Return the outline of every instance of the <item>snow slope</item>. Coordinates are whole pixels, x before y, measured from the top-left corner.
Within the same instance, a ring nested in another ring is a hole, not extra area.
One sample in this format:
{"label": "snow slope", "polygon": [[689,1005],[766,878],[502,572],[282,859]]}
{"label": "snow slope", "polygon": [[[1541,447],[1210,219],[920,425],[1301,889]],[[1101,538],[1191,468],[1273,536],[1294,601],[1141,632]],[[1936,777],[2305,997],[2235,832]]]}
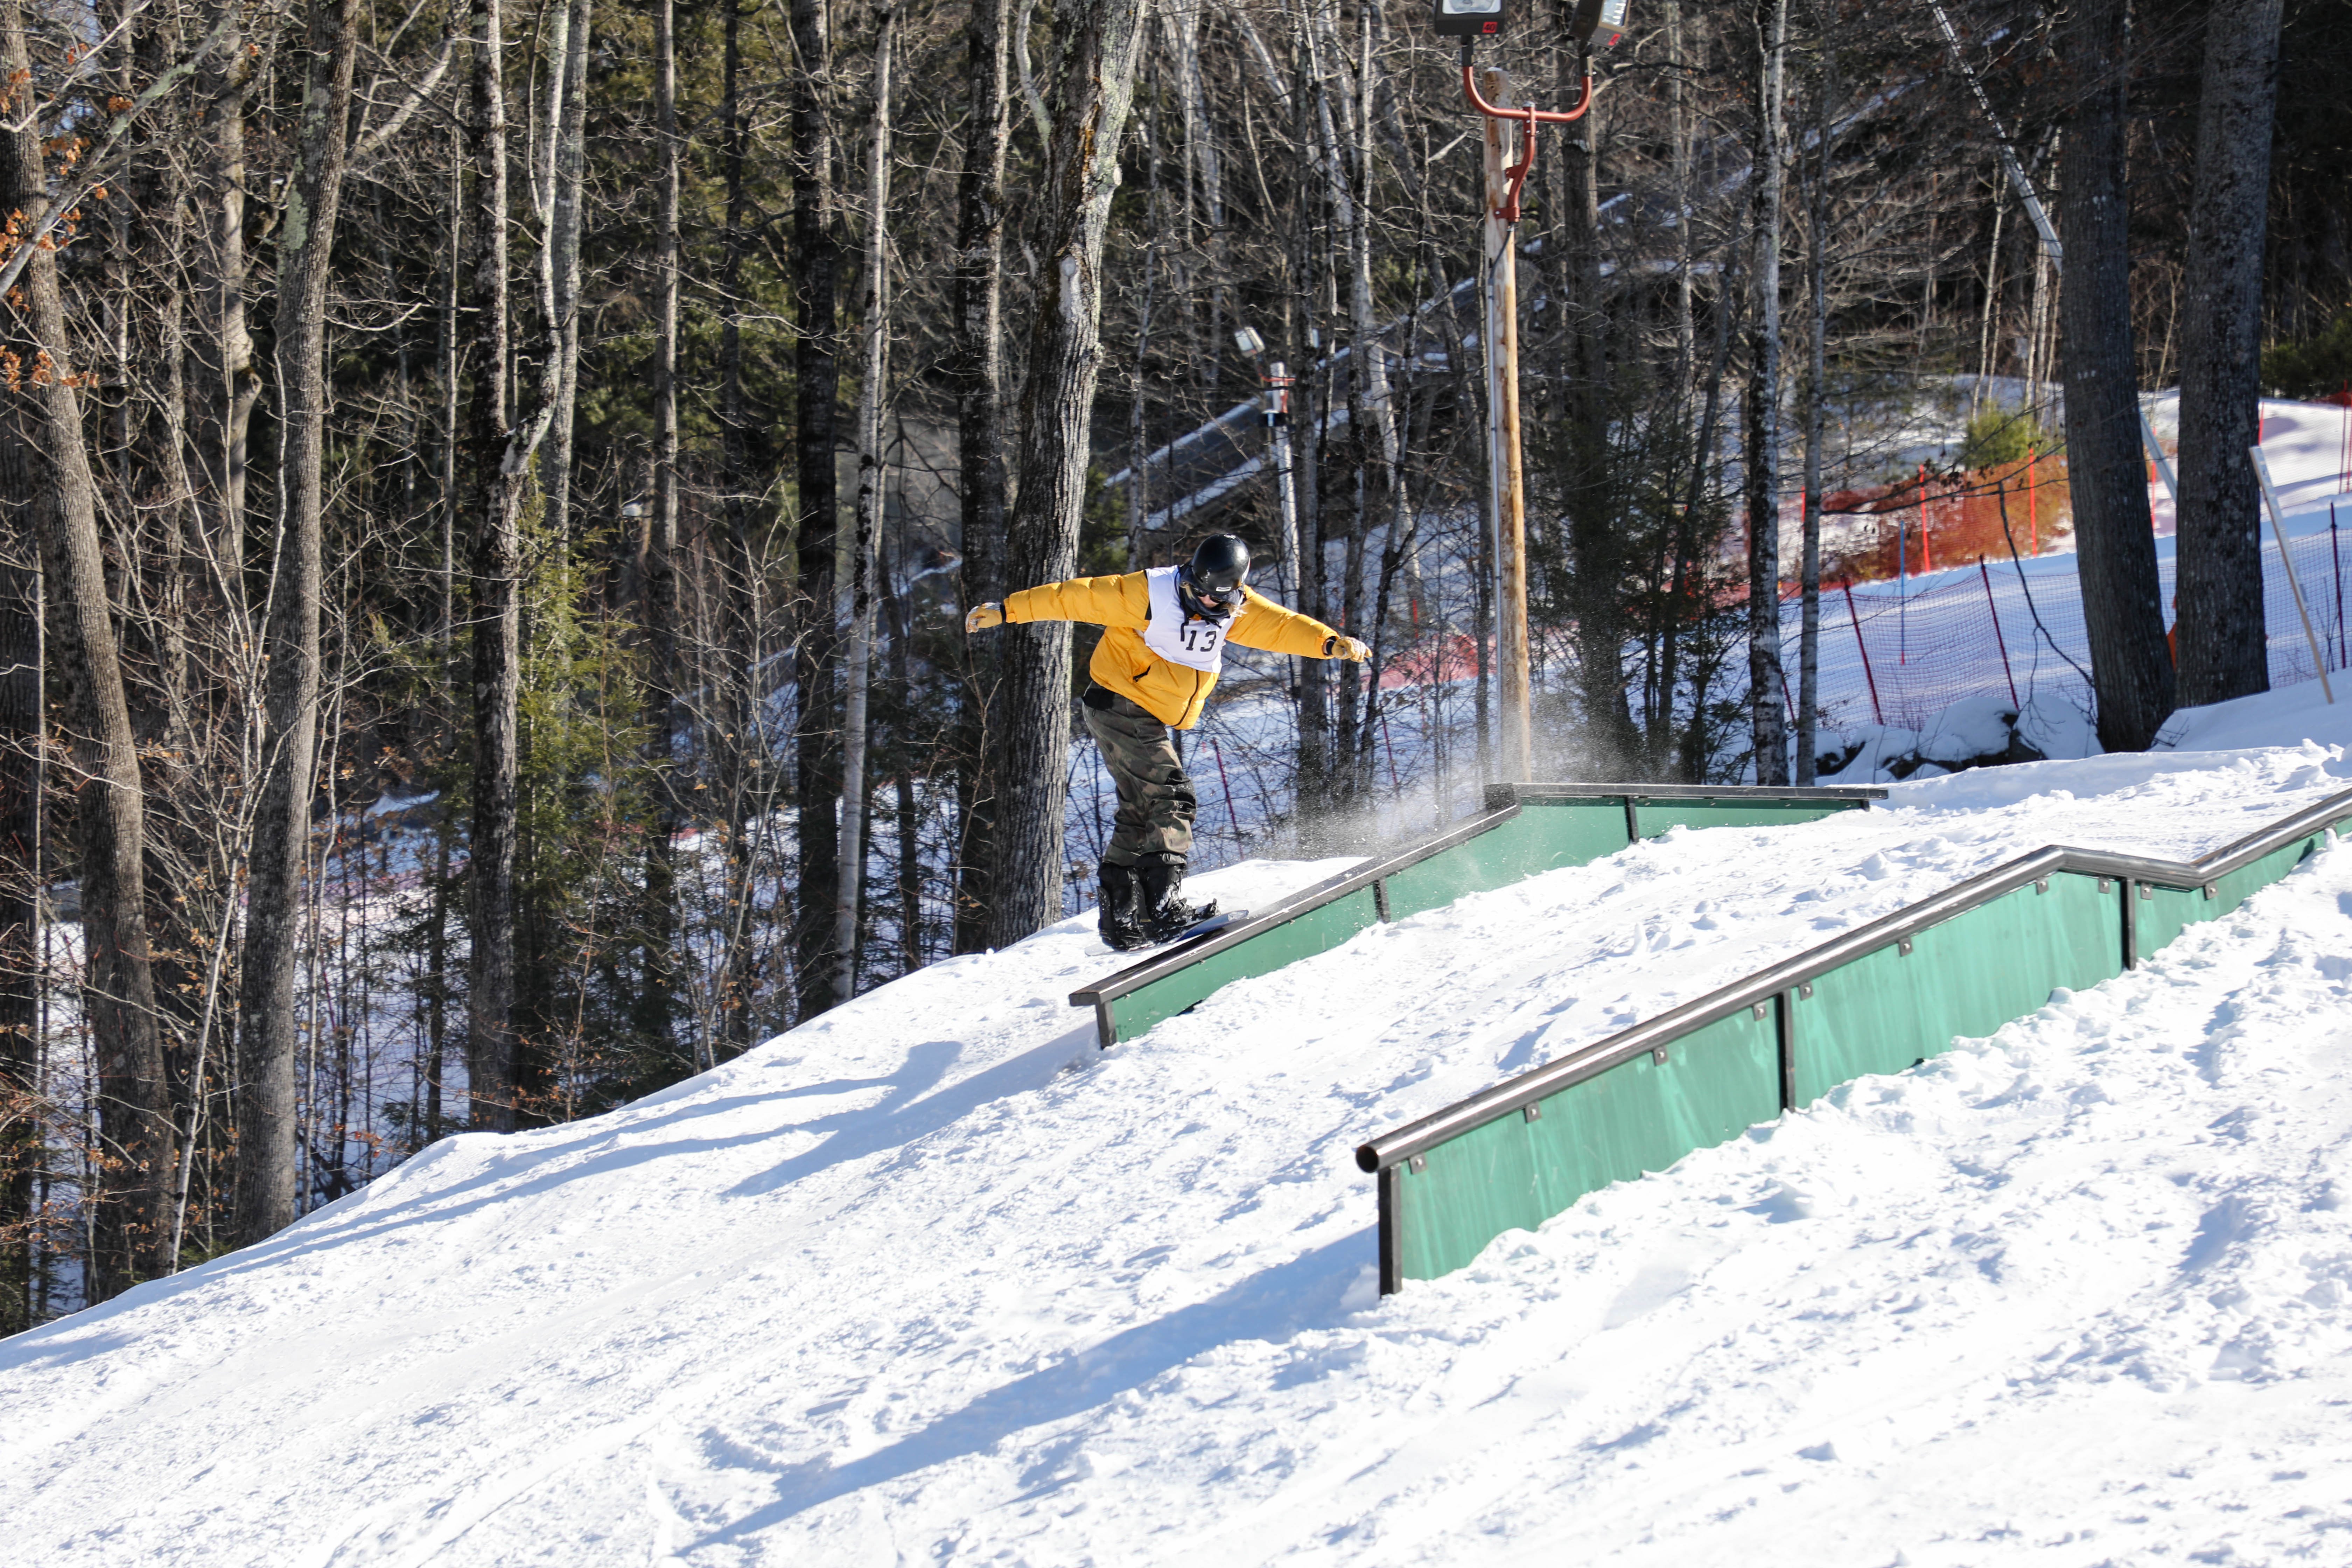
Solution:
{"label": "snow slope", "polygon": [[[1898,1078],[1863,1080],[1813,1109],[1496,1243],[1473,1268],[1381,1302],[1373,1292],[1373,1192],[1349,1159],[1356,1141],[2047,841],[2189,856],[2347,785],[2340,747],[2123,756],[1980,771],[1899,786],[1885,809],[1787,828],[1683,833],[1370,932],[1334,952],[1234,986],[1135,1044],[1101,1055],[1066,991],[1113,966],[1082,921],[915,973],[702,1078],[598,1121],[516,1136],[454,1138],[268,1243],[0,1345],[0,1502],[10,1562],[34,1563],[760,1563],[1517,1561],[1857,1563],[2258,1561],[2352,1556],[2352,1447],[2333,1441],[2352,1387],[2352,856],[2338,847],[2134,973]],[[1232,904],[1260,902],[1329,873],[1328,863],[1244,864],[1202,880]]]}

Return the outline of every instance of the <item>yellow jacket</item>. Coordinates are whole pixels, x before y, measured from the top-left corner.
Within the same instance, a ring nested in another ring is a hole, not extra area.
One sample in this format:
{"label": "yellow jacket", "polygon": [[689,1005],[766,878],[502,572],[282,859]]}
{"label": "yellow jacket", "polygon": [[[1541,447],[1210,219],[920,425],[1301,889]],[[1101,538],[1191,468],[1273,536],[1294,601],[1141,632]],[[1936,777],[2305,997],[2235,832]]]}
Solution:
{"label": "yellow jacket", "polygon": [[[1073,579],[1012,593],[1003,603],[1007,623],[1060,620],[1097,624],[1108,627],[1088,664],[1094,682],[1140,705],[1162,721],[1181,731],[1196,724],[1217,675],[1171,663],[1148,647],[1139,634],[1149,618],[1150,596],[1145,572]],[[1325,658],[1324,644],[1337,634],[1313,618],[1281,607],[1244,586],[1244,600],[1225,632],[1225,641],[1267,651],[1305,658]]]}

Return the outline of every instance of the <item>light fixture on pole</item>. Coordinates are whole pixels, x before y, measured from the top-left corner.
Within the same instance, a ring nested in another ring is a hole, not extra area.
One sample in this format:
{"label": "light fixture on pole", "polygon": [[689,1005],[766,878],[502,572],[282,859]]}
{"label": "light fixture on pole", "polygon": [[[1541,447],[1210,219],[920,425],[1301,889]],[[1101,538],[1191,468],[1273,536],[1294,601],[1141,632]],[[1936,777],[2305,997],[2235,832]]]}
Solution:
{"label": "light fixture on pole", "polygon": [[1434,0],[1433,21],[1435,32],[1442,37],[1475,37],[1494,36],[1499,33],[1504,16],[1503,0]]}
{"label": "light fixture on pole", "polygon": [[1631,0],[1579,0],[1569,26],[1570,37],[1579,45],[1604,48],[1613,47],[1623,35]]}

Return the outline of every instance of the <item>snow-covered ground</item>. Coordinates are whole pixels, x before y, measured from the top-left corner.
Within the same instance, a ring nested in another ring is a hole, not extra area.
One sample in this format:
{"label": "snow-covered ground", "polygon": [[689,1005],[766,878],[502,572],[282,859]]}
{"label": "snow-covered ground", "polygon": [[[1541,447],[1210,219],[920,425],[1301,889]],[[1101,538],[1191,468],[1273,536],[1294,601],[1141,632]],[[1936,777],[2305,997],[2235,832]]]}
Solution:
{"label": "snow-covered ground", "polygon": [[[1495,1562],[1942,1563],[2339,1561],[2351,1554],[2352,1072],[2352,854],[2334,847],[2228,919],[2197,929],[2142,969],[1899,1077],[1861,1080],[1811,1109],[1496,1242],[1472,1268],[1381,1301],[1374,1292],[1373,1194],[1349,1151],[1373,1133],[2044,842],[2193,855],[2352,783],[2340,721],[2308,686],[2188,718],[2179,751],[1975,771],[1898,785],[1883,809],[1786,828],[1682,833],[1363,934],[1342,949],[1229,990],[1108,1055],[1066,992],[1114,966],[1079,919],[1008,950],[925,968],[706,1075],[601,1120],[515,1136],[452,1138],[271,1241],[0,1345],[0,1500],[9,1563],[76,1564]],[[1261,903],[1338,864],[1248,862],[1201,879],[1232,904]]]}

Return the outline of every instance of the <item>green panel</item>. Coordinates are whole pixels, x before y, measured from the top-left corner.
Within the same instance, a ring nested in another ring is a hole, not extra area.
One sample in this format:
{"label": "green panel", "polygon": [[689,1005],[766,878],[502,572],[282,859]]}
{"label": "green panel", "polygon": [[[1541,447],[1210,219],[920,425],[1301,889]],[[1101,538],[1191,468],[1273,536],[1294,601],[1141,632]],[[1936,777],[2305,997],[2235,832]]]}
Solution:
{"label": "green panel", "polygon": [[1134,1039],[1165,1018],[1179,1015],[1229,983],[1269,973],[1301,959],[1330,951],[1379,921],[1372,889],[1367,886],[1115,999],[1110,1005],[1116,1040]]}
{"label": "green panel", "polygon": [[2325,841],[2315,834],[2215,879],[2216,897],[2207,899],[2200,889],[2178,889],[2160,887],[2147,887],[2147,897],[2137,900],[2138,955],[2144,959],[2162,949],[2189,926],[2230,913],[2252,893],[2283,878]]}
{"label": "green panel", "polygon": [[[2137,920],[2137,953],[2150,956],[2190,924],[2219,917],[2290,871],[2325,841],[2316,833],[2214,881],[2215,893],[2154,888],[2125,903],[2121,886],[2101,892],[2095,876],[2054,873],[2045,889],[2030,885],[1918,933],[1907,956],[1892,943],[1814,979],[1811,997],[1789,994],[1795,1099],[1801,1106],[1855,1077],[1904,1070],[1963,1037],[1984,1036],[2043,1006],[2053,988],[2094,986],[2121,971],[2121,909]],[[1424,1169],[1400,1168],[1392,1215],[1404,1279],[1432,1279],[1470,1263],[1496,1235],[1536,1226],[1600,1187],[1667,1167],[1692,1150],[1719,1142],[1779,1113],[1779,1079],[1774,1023],[1742,1012],[1672,1044],[1666,1065],[1643,1056],[1546,1099],[1538,1121],[1509,1112],[1423,1153]],[[1838,808],[1665,803],[1641,807],[1643,836],[1680,823],[1697,827],[1791,821]]]}
{"label": "green panel", "polygon": [[2208,918],[2218,901],[2207,901],[2200,889],[2180,889],[2142,885],[2136,904],[2137,952],[2143,960],[2173,941],[2188,926]]}
{"label": "green panel", "polygon": [[1692,1151],[1723,1142],[1779,1113],[1777,1034],[1769,1012],[1762,1021],[1743,1011],[1674,1043],[1663,1066],[1645,1054],[1547,1098],[1535,1122],[1515,1110],[1426,1152],[1424,1171],[1402,1170],[1398,1208],[1402,1268],[1405,1279],[1433,1279],[1469,1262],[1496,1237],[1512,1228],[1531,1228],[1612,1183],[1666,1168]]}
{"label": "green panel", "polygon": [[1644,800],[1636,803],[1637,819],[1642,838],[1654,837],[1677,826],[1699,828],[1790,825],[1864,807],[1864,802],[1824,802],[1774,804],[1769,802]]}
{"label": "green panel", "polygon": [[1867,1074],[1898,1072],[1947,1049],[1955,1037],[1984,1036],[2043,1006],[2054,987],[2084,988],[2113,977],[2122,968],[2116,891],[2101,894],[2095,878],[2059,873],[2044,893],[2030,885],[1917,934],[1908,957],[1892,943],[1813,980],[1811,998],[1794,997],[1794,1100],[1807,1105],[1840,1084]]}
{"label": "green panel", "polygon": [[1540,1206],[1524,1118],[1515,1111],[1476,1128],[1427,1152],[1423,1171],[1413,1172],[1409,1162],[1400,1167],[1396,1203],[1400,1269],[1404,1279],[1433,1279],[1467,1264],[1496,1237],[1514,1228],[1533,1229],[1547,1216]]}
{"label": "green panel", "polygon": [[1627,847],[1623,807],[1616,797],[1593,800],[1524,803],[1518,815],[1483,834],[1410,866],[1385,879],[1391,920],[1446,905],[1467,894],[1496,889],[1540,872],[1591,862]]}

